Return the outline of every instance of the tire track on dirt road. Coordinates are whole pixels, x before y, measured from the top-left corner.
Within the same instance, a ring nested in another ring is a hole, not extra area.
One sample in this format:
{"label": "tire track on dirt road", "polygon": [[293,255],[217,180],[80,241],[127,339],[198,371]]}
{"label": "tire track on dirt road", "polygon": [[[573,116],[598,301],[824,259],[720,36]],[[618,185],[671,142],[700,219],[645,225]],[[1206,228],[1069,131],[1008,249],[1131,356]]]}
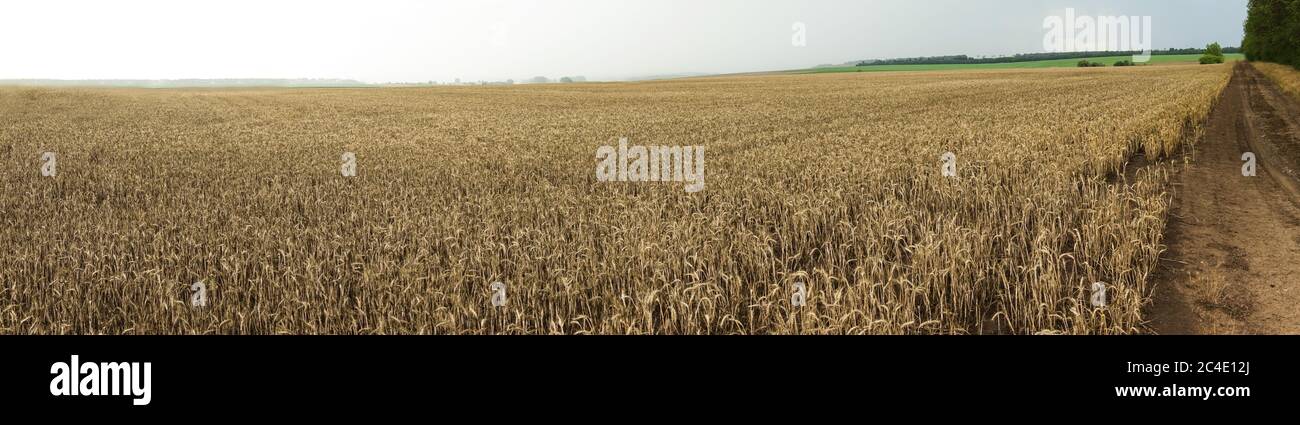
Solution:
{"label": "tire track on dirt road", "polygon": [[[1204,137],[1189,153],[1191,162],[1180,170],[1174,180],[1171,215],[1164,239],[1168,249],[1153,280],[1153,302],[1146,313],[1151,331],[1162,334],[1300,334],[1300,179],[1300,107],[1246,62],[1236,64],[1231,84],[1225,89],[1209,119]],[[1243,176],[1243,153],[1254,153],[1257,160],[1257,177]]]}

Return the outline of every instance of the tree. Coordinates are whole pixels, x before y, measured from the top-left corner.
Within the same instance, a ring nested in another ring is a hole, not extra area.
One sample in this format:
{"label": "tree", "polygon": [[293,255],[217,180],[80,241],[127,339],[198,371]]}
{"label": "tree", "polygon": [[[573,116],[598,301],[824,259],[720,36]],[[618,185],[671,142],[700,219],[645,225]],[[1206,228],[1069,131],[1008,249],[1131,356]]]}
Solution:
{"label": "tree", "polygon": [[1243,50],[1248,60],[1275,62],[1300,67],[1300,0],[1250,0],[1248,4],[1247,19],[1244,25],[1245,37],[1243,41]]}

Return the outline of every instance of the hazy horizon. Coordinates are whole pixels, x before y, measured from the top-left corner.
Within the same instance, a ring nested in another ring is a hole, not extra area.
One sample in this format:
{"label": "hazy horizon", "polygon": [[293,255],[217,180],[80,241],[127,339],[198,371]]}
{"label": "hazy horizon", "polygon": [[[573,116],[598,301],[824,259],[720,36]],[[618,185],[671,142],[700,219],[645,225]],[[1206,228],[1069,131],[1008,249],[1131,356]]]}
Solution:
{"label": "hazy horizon", "polygon": [[[289,1],[266,3],[243,0],[178,2],[146,1],[101,2],[57,0],[0,3],[0,79],[121,80],[206,79],[350,79],[369,83],[525,80],[534,77],[584,76],[590,79],[611,80],[691,73],[726,73],[794,69],[866,59],[948,55],[1002,55],[1043,52],[1043,19],[1073,7],[1081,15],[1152,16],[1156,49],[1195,47],[1216,41],[1231,47],[1240,44],[1247,0],[1078,0],[786,1],[782,0],[626,1],[562,0],[536,1]],[[796,24],[803,24],[806,46],[792,44]]]}

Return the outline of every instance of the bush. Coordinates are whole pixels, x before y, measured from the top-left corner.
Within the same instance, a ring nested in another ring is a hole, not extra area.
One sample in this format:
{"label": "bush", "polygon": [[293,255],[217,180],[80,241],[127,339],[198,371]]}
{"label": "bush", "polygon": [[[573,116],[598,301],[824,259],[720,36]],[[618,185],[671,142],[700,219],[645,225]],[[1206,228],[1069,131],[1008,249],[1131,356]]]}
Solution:
{"label": "bush", "polygon": [[1215,42],[1207,45],[1205,54],[1213,56],[1223,57],[1223,49],[1219,43]]}
{"label": "bush", "polygon": [[1079,61],[1077,66],[1082,68],[1091,67],[1103,67],[1106,65],[1098,62],[1091,62],[1086,60]]}
{"label": "bush", "polygon": [[1201,64],[1221,64],[1225,62],[1225,59],[1222,48],[1218,42],[1207,45],[1205,54],[1199,60]]}
{"label": "bush", "polygon": [[1135,65],[1137,64],[1130,60],[1122,60],[1115,63],[1114,66],[1118,67],[1122,67],[1137,66]]}

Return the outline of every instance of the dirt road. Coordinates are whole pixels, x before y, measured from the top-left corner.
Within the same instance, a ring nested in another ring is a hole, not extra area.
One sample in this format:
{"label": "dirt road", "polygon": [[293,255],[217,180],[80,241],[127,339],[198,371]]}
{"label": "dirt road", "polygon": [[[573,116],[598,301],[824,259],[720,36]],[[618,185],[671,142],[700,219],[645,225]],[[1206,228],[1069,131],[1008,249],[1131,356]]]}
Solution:
{"label": "dirt road", "polygon": [[[1279,92],[1273,84],[1246,63],[1238,63],[1233,78],[1211,116],[1205,137],[1190,154],[1191,163],[1181,169],[1174,181],[1174,204],[1165,242],[1169,248],[1161,261],[1161,268],[1155,278],[1154,300],[1147,313],[1151,331],[1162,334],[1300,334],[1300,179],[1300,105]],[[1243,176],[1243,154],[1250,152],[1256,156],[1257,177]]]}

